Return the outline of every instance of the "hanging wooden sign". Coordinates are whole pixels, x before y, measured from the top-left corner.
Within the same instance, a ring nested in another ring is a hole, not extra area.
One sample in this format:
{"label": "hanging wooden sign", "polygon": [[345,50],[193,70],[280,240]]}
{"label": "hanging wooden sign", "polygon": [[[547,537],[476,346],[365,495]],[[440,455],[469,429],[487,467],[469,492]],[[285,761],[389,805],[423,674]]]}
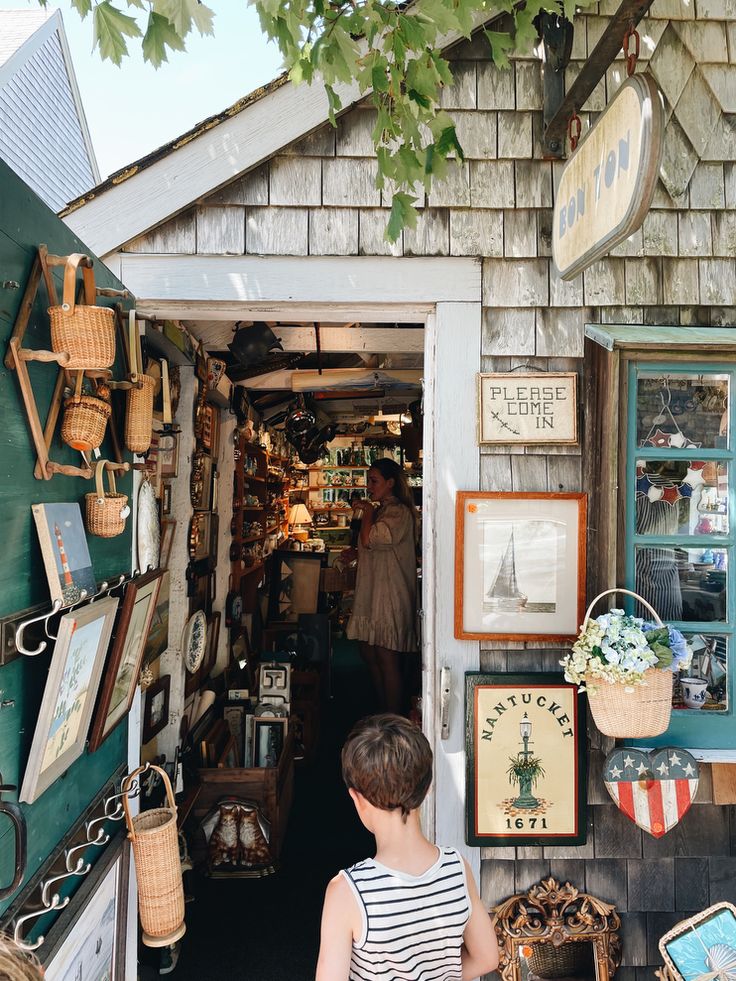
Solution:
{"label": "hanging wooden sign", "polygon": [[657,180],[663,148],[664,112],[662,96],[653,78],[647,75],[632,75],[620,88],[614,98],[584,137],[563,170],[556,196],[553,223],[553,259],[562,280],[572,279],[640,227],[649,209]]}
{"label": "hanging wooden sign", "polygon": [[578,440],[577,373],[551,373],[547,372],[515,373],[491,373],[479,375],[479,429],[479,443],[484,444],[576,444]]}

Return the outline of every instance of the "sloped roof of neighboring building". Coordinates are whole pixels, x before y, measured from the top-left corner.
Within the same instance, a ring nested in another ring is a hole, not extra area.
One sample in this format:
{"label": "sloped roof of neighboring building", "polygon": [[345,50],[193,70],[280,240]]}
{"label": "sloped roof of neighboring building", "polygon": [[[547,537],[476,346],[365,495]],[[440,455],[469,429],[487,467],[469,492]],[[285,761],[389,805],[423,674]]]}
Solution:
{"label": "sloped roof of neighboring building", "polygon": [[40,8],[36,10],[0,10],[0,65],[4,64],[45,22],[52,15],[50,11]]}

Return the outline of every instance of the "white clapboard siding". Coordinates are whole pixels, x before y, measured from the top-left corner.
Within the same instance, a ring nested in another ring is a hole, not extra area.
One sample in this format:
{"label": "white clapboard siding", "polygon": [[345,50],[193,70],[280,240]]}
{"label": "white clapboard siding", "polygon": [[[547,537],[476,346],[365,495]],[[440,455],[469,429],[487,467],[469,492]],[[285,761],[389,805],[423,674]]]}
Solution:
{"label": "white clapboard siding", "polygon": [[59,17],[54,17],[40,30],[48,35],[39,46],[35,46],[33,37],[26,44],[32,49],[27,58],[23,57],[25,45],[5,66],[6,70],[0,75],[0,156],[53,210],[58,211],[69,201],[88,191],[99,178],[70,68],[65,59],[65,46],[61,37]]}

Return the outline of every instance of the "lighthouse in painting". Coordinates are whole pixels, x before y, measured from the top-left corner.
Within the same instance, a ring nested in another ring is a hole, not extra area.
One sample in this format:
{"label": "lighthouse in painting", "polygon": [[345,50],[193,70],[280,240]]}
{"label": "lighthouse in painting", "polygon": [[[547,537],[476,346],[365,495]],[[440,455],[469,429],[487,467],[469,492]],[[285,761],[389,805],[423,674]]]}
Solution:
{"label": "lighthouse in painting", "polygon": [[518,612],[526,606],[528,597],[520,591],[517,581],[515,549],[513,527],[507,546],[500,563],[498,571],[491,587],[488,591],[483,606],[485,612]]}
{"label": "lighthouse in painting", "polygon": [[73,580],[65,550],[61,531],[57,523],[55,524],[54,529],[61,562],[63,586],[65,587],[73,585]]}

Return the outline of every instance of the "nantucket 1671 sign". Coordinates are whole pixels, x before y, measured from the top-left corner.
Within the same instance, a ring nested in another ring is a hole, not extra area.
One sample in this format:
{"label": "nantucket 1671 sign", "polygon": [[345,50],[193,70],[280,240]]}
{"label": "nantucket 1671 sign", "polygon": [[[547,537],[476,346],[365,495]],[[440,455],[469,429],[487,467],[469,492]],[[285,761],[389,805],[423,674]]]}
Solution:
{"label": "nantucket 1671 sign", "polygon": [[664,112],[661,94],[654,80],[649,75],[632,75],[620,88],[613,99],[588,132],[566,164],[557,190],[553,222],[553,258],[560,276],[564,281],[573,278],[640,227],[649,209],[656,184],[663,149]]}

